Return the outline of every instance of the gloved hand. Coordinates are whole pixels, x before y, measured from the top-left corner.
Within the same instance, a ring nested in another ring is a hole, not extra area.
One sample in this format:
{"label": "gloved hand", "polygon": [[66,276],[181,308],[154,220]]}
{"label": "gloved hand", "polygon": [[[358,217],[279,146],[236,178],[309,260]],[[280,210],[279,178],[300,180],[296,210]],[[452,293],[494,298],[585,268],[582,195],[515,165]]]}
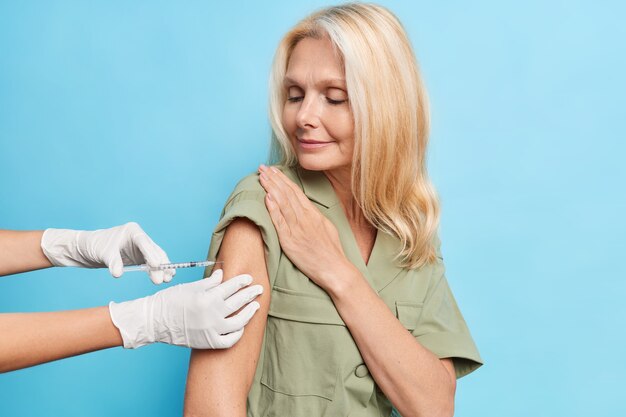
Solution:
{"label": "gloved hand", "polygon": [[[72,266],[92,268],[108,267],[112,276],[119,277],[123,274],[123,265],[147,264],[153,266],[170,262],[165,252],[153,242],[137,223],[131,222],[124,225],[118,226],[112,228],[92,231],[84,231],[61,229],[47,229],[43,234],[41,245],[43,252],[54,266]],[[150,279],[156,284],[171,281],[176,270],[159,270],[157,271],[149,271]]]}
{"label": "gloved hand", "polygon": [[[215,271],[209,278],[168,288],[147,297],[120,303],[111,302],[108,307],[114,325],[119,329],[125,348],[136,348],[154,342],[160,342],[200,349],[219,349],[231,347],[242,337],[245,326],[260,307],[259,303],[252,300],[262,293],[263,289],[262,285],[256,285],[237,291],[253,282],[249,275],[239,275],[221,284],[223,274],[221,269]],[[226,317],[249,303],[244,309],[232,317]]]}

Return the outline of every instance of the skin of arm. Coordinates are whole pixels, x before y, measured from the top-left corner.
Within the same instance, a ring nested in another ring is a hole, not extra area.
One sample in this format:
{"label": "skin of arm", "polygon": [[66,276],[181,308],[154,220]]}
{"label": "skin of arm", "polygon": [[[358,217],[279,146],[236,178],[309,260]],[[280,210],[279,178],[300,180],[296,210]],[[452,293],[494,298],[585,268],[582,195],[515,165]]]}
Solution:
{"label": "skin of arm", "polygon": [[[403,416],[425,416],[434,417],[453,416],[456,381],[454,366],[451,359],[440,359],[422,345],[407,331],[363,277],[361,273],[351,263],[335,269],[342,278],[333,281],[337,284],[326,288],[338,311],[351,333],[370,372],[380,388]],[[381,345],[380,340],[393,341]]]}
{"label": "skin of arm", "polygon": [[269,281],[264,252],[264,245],[259,227],[247,219],[240,218],[234,220],[227,228],[217,259],[222,262],[225,280],[239,274],[249,274],[254,278],[253,284],[261,284],[264,288],[263,294],[257,298],[261,307],[246,327],[241,340],[232,348],[224,350],[193,350],[191,356],[185,398],[184,415],[188,417],[195,416],[211,416],[246,417],[246,399],[253,380],[261,348],[270,301]]}
{"label": "skin of arm", "polygon": [[51,267],[52,265],[43,252],[41,248],[41,242],[43,231],[20,231],[0,230],[0,276],[8,275],[23,272]]}
{"label": "skin of arm", "polygon": [[266,205],[277,231],[282,249],[300,270],[330,295],[337,310],[349,329],[370,372],[380,388],[403,416],[438,417],[449,417],[453,415],[456,384],[455,372],[451,359],[440,359],[422,345],[407,331],[372,288],[357,268],[348,260],[343,252],[336,227],[320,213],[299,188],[278,170],[262,167],[260,176],[261,184],[267,190]]}
{"label": "skin of arm", "polygon": [[122,345],[123,341],[118,330],[111,321],[107,306],[69,311],[38,313],[10,313],[0,314],[0,372],[6,372],[84,353]]}
{"label": "skin of arm", "polygon": [[[106,348],[122,345],[122,339],[118,330],[111,321],[108,306],[70,311],[39,313],[0,313],[0,373]],[[0,230],[0,276],[40,269],[52,266],[40,247],[43,231],[18,231]]]}

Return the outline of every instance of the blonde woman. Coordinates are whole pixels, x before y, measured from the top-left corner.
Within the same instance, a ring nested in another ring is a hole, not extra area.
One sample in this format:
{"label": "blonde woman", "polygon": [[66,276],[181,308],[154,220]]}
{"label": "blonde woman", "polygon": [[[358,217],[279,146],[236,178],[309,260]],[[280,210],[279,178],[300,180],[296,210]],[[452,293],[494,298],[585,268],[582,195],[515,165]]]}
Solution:
{"label": "blonde woman", "polygon": [[208,257],[223,260],[226,277],[248,272],[265,288],[259,313],[249,324],[239,344],[227,351],[193,352],[189,369],[185,411],[187,415],[236,416],[390,416],[394,406],[402,416],[453,416],[456,379],[476,369],[482,362],[446,281],[436,233],[439,214],[437,199],[426,174],[425,159],[428,130],[428,111],[426,95],[408,38],[396,17],[380,5],[348,4],[321,10],[298,23],[279,43],[270,80],[270,115],[273,128],[273,153],[278,166],[259,168],[260,174],[243,179],[230,197],[212,239]]}

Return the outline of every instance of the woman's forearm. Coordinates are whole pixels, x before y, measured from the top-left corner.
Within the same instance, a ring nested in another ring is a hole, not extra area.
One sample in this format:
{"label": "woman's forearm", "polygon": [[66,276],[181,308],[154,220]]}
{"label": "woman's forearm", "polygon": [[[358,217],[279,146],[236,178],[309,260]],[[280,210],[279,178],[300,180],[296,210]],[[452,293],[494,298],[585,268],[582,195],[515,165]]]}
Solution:
{"label": "woman's forearm", "polygon": [[12,313],[0,314],[0,368],[0,372],[5,372],[106,348],[123,345],[121,335],[110,319],[108,307],[105,306],[80,310],[40,313]]}
{"label": "woman's forearm", "polygon": [[43,231],[20,231],[0,230],[0,276],[7,275],[39,269],[53,266],[41,250],[41,240]]}
{"label": "woman's forearm", "polygon": [[356,268],[349,266],[341,270],[342,279],[334,281],[342,284],[327,290],[339,313],[349,329],[370,372],[377,384],[404,417],[415,416],[453,416],[456,382],[452,362],[448,359],[442,361],[416,341],[414,337],[405,329]]}

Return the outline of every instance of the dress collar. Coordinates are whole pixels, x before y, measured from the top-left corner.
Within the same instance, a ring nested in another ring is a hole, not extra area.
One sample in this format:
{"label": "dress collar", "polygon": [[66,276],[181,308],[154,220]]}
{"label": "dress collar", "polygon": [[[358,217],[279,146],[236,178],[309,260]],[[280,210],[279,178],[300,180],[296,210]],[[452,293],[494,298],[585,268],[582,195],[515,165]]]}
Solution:
{"label": "dress collar", "polygon": [[293,167],[296,175],[300,181],[304,193],[312,201],[324,207],[325,215],[337,226],[341,226],[344,232],[339,235],[345,253],[348,258],[362,273],[377,292],[382,291],[387,285],[393,281],[404,268],[398,266],[395,258],[401,247],[398,239],[379,230],[367,265],[363,259],[342,207],[330,182],[323,172],[306,170],[300,167]]}
{"label": "dress collar", "polygon": [[303,191],[309,199],[327,208],[333,207],[339,204],[338,199],[330,182],[324,173],[320,171],[312,171],[306,170],[300,167],[296,167],[295,170],[302,185]]}

